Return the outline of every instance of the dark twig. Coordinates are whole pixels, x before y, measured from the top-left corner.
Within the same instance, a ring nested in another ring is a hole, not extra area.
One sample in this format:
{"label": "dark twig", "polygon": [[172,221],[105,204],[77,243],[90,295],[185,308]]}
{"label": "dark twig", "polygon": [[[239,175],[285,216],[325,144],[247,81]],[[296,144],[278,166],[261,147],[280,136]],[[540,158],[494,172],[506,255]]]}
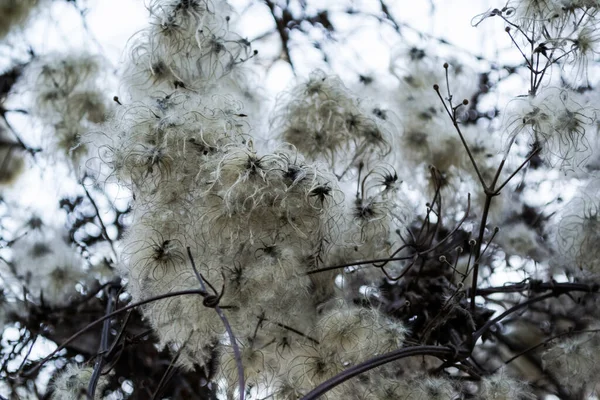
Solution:
{"label": "dark twig", "polygon": [[[245,390],[244,373],[241,355],[237,340],[225,315],[219,306],[218,301],[222,295],[222,292],[213,304],[209,305],[214,308],[221,320],[228,334],[234,353],[234,355],[238,372],[239,390],[239,399],[244,400]],[[212,288],[214,292],[215,290],[209,282],[205,280],[196,267],[191,251],[191,249],[188,245],[187,251],[192,267],[202,289],[201,295],[205,298],[204,305],[208,307],[207,301],[209,296],[204,282]]]}
{"label": "dark twig", "polygon": [[204,291],[197,289],[191,289],[182,291],[172,292],[152,297],[148,299],[137,302],[121,308],[114,311],[90,323],[83,328],[72,335],[53,351],[43,359],[34,367],[30,370],[21,375],[27,377],[32,375],[36,372],[49,360],[56,354],[65,348],[74,340],[90,329],[107,320],[121,313],[152,302],[168,298],[185,295],[201,295],[205,293]]}
{"label": "dark twig", "polygon": [[481,249],[485,233],[485,229],[488,215],[492,200],[492,196],[486,193],[486,197],[482,215],[479,228],[479,232],[477,242],[475,248],[474,260],[472,276],[472,285],[470,307],[471,305],[471,311],[474,315],[476,305],[475,301],[476,295],[476,290],[478,282],[478,277],[481,254]]}
{"label": "dark twig", "polygon": [[154,393],[151,400],[156,400],[164,389],[169,380],[171,379],[176,369],[174,366],[181,354],[186,345],[182,345],[178,350],[173,358],[162,376]]}
{"label": "dark twig", "polygon": [[[278,326],[305,338],[318,345],[319,341],[304,333],[296,329],[284,324],[277,322],[271,321],[263,316],[262,320],[266,322],[270,322]],[[260,319],[258,316],[256,317]]]}
{"label": "dark twig", "polygon": [[[110,330],[110,319],[106,319],[103,324],[102,333],[100,343],[99,356],[95,364],[93,372],[87,390],[87,395],[88,399],[93,400],[95,393],[98,381],[100,377],[106,358],[105,356],[108,349],[108,337]],[[113,310],[115,301],[114,297],[120,288],[120,285],[113,285],[109,287],[107,297],[106,314],[110,314]]]}
{"label": "dark twig", "polygon": [[573,291],[596,293],[600,290],[600,286],[596,284],[573,283],[567,282],[560,283],[552,281],[553,282],[545,282],[529,279],[524,282],[513,284],[496,287],[484,288],[477,288],[477,295],[483,296],[495,293],[511,293],[527,291],[535,293],[541,293],[550,290],[557,294],[561,294]]}
{"label": "dark twig", "polygon": [[541,151],[541,147],[537,147],[539,148],[534,149],[518,168],[501,184],[495,189],[495,192],[499,194],[502,189],[507,185],[512,178],[528,164],[531,159]]}
{"label": "dark twig", "polygon": [[277,31],[280,37],[283,55],[284,55],[286,60],[289,64],[294,74],[296,73],[291,57],[289,45],[289,29],[287,26],[287,20],[291,18],[289,15],[289,11],[285,9],[283,11],[283,17],[277,17],[276,9],[277,5],[273,1],[269,0],[265,0],[265,3],[268,7],[270,11],[274,21],[276,25]]}
{"label": "dark twig", "polygon": [[0,114],[5,124],[11,132],[19,144],[21,148],[28,152],[29,153],[33,156],[37,153],[42,151],[42,149],[40,148],[33,148],[26,145],[23,141],[20,136],[13,127],[10,123],[6,117],[6,110],[0,107]]}
{"label": "dark twig", "polygon": [[107,352],[106,358],[109,359],[113,357],[116,352],[121,339],[124,335],[125,331],[130,319],[132,313],[131,309],[127,314],[124,321],[121,326],[120,330],[115,339],[111,347]]}
{"label": "dark twig", "polygon": [[546,345],[553,340],[561,337],[586,333],[596,333],[600,332],[600,329],[588,329],[584,330],[569,330],[555,335],[550,337],[543,341],[535,345],[531,346],[515,355],[504,362],[504,365],[506,365],[518,358],[538,348]]}
{"label": "dark twig", "polygon": [[380,4],[381,10],[385,16],[387,20],[391,23],[398,34],[401,35],[401,29],[400,25],[393,16],[389,10],[388,6],[387,5],[384,0],[380,0]]}
{"label": "dark twig", "polygon": [[322,383],[301,399],[304,400],[313,400],[318,398],[326,392],[352,378],[377,367],[407,357],[422,355],[426,355],[438,358],[444,360],[459,355],[466,356],[463,354],[457,354],[456,350],[448,347],[438,346],[427,346],[415,346],[406,348],[402,348],[376,357],[349,368]]}
{"label": "dark twig", "polygon": [[92,205],[95,211],[97,217],[100,224],[101,230],[103,235],[109,244],[116,261],[118,258],[117,253],[115,249],[114,244],[108,233],[107,229],[100,215],[99,209],[95,201],[87,189],[82,179],[81,183],[80,183],[85,192],[86,196]]}
{"label": "dark twig", "polygon": [[[470,195],[469,193],[467,199],[468,201],[467,208],[464,215],[453,230],[447,234],[444,238],[434,245],[425,250],[406,256],[396,257],[392,257],[359,261],[316,269],[306,272],[306,275],[310,275],[323,272],[349,267],[370,264],[375,264],[373,265],[379,268],[391,261],[400,261],[412,259],[421,256],[429,254],[438,248],[455,234],[462,225],[468,216],[470,211]],[[405,245],[400,248],[400,250],[407,247],[413,247],[415,246]],[[398,254],[398,250],[393,253]],[[375,265],[378,263],[382,263],[383,264]]]}
{"label": "dark twig", "polygon": [[473,333],[473,343],[475,343],[489,328],[497,323],[503,319],[507,316],[521,309],[538,302],[543,301],[549,298],[558,296],[556,293],[552,292],[537,297],[531,298],[508,309],[495,318],[491,319],[484,324],[480,329]]}
{"label": "dark twig", "polygon": [[451,112],[441,94],[440,90],[439,85],[435,84],[433,87],[441,101],[451,120],[457,132],[473,166],[483,188],[486,189],[488,188],[476,162],[459,126],[458,121],[455,114],[455,109]]}
{"label": "dark twig", "polygon": [[33,349],[38,338],[38,337],[36,334],[31,341],[31,344],[29,349],[27,353],[23,359],[17,371],[17,374],[20,374],[24,367]]}

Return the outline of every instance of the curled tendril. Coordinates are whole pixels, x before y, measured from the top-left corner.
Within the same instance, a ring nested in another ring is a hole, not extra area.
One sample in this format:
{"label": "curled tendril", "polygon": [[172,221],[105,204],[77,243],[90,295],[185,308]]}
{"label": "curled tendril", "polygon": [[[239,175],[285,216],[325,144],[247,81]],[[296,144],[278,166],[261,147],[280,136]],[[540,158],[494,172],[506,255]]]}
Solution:
{"label": "curled tendril", "polygon": [[214,294],[209,294],[206,292],[202,293],[203,298],[203,302],[202,302],[205,307],[212,308],[216,308],[219,304],[219,303],[225,292],[225,277],[222,272],[223,280],[223,284],[219,293],[210,282],[201,274],[199,275],[202,279],[210,288]]}

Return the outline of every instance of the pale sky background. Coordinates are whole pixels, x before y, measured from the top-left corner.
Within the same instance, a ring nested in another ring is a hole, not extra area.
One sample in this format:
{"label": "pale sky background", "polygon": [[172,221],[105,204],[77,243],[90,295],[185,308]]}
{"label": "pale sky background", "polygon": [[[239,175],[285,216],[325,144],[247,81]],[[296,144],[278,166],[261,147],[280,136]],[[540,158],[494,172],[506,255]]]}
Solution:
{"label": "pale sky background", "polygon": [[[445,39],[468,52],[481,55],[493,60],[498,58],[497,49],[511,49],[510,41],[503,33],[503,25],[499,19],[490,19],[476,28],[470,25],[475,16],[492,8],[504,6],[503,1],[483,0],[464,0],[428,1],[388,0],[388,5],[392,13],[400,23],[405,23],[427,34]],[[86,15],[86,21],[93,36],[101,46],[103,53],[117,66],[124,55],[123,51],[129,38],[136,32],[147,26],[148,11],[143,0],[90,0],[81,3],[88,5],[89,11]],[[82,21],[74,6],[65,2],[55,1],[50,9],[44,8],[35,25],[29,29],[26,36],[29,43],[46,52],[85,49],[95,52],[100,48],[82,30]],[[333,23],[344,31],[352,30],[353,34],[349,40],[351,49],[357,53],[344,56],[351,61],[357,55],[370,67],[377,69],[388,65],[390,49],[402,43],[402,39],[395,35],[381,35],[368,28],[373,25],[373,19],[366,19],[361,23],[355,18],[336,18]],[[232,0],[231,3],[241,16],[238,32],[243,36],[252,39],[272,29],[275,25],[264,3],[247,0]],[[273,94],[285,88],[294,76],[283,60],[267,80],[267,86]],[[375,0],[354,1],[359,9],[380,13],[379,2]],[[319,3],[320,7],[336,10],[346,6],[348,1],[326,0]],[[304,74],[308,71],[300,58],[310,58],[311,54],[298,54],[292,55],[299,67],[299,73]],[[265,43],[253,45],[261,52],[259,56],[270,53]],[[414,37],[409,29],[402,29],[407,38]],[[502,51],[502,60],[508,63],[507,52]],[[513,61],[520,61],[516,53],[511,50]],[[498,40],[493,41],[489,38],[497,36]],[[432,10],[431,2],[436,3]],[[455,54],[453,48],[449,54]]]}

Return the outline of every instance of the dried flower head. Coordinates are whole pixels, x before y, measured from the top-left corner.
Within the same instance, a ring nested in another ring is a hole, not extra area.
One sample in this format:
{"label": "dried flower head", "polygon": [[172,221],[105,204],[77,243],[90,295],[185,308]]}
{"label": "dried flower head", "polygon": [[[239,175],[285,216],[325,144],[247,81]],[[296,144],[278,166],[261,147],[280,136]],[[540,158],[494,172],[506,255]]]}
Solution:
{"label": "dried flower head", "polygon": [[512,378],[505,373],[503,369],[493,375],[489,376],[483,378],[480,385],[478,394],[481,400],[532,400],[536,398],[526,383]]}
{"label": "dried flower head", "polygon": [[353,364],[366,359],[371,356],[400,348],[407,330],[395,323],[375,309],[362,308],[348,305],[341,299],[335,302],[336,306],[322,314],[317,324],[317,337],[323,350],[332,352],[340,355],[342,362]]}
{"label": "dried flower head", "polygon": [[65,305],[73,297],[78,295],[74,285],[78,283],[85,283],[88,277],[84,269],[84,261],[77,249],[70,246],[61,236],[61,232],[53,232],[57,235],[53,238],[41,237],[35,234],[29,235],[18,241],[12,246],[15,268],[18,274],[25,282],[30,293],[51,305]]}
{"label": "dried flower head", "polygon": [[367,111],[357,97],[350,92],[337,77],[325,75],[321,70],[312,72],[308,81],[298,85],[280,98],[271,123],[283,141],[290,143],[309,158],[316,160],[325,160],[333,167],[340,165],[347,167],[341,173],[361,162],[366,162],[374,157],[385,157],[391,150],[390,122]]}
{"label": "dried flower head", "polygon": [[99,80],[102,76],[103,65],[99,57],[84,53],[82,54],[50,54],[40,58],[28,65],[22,84],[25,90],[31,92],[32,96],[31,114],[49,126],[53,127],[53,137],[50,143],[50,147],[54,148],[77,164],[87,152],[87,148],[82,138],[85,133],[97,124],[104,123],[108,116],[109,108],[106,96],[101,89]]}
{"label": "dried flower head", "polygon": [[[151,26],[137,35],[130,50],[131,58],[126,74],[126,80],[129,85],[131,94],[135,99],[139,99],[150,89],[154,91],[161,90],[168,92],[178,88],[182,88],[205,91],[219,80],[229,75],[236,67],[251,57],[250,43],[230,30],[230,22],[233,11],[226,1],[217,1],[195,0],[191,1],[171,0],[154,0],[148,7],[151,17]],[[236,87],[235,80],[243,77],[239,74],[229,83]]]}
{"label": "dried flower head", "polygon": [[591,150],[587,133],[592,127],[596,117],[590,106],[585,105],[583,98],[576,93],[565,89],[561,90],[548,89],[541,95],[524,99],[517,99],[513,103],[516,112],[509,113],[511,121],[508,125],[508,142],[507,151],[518,136],[524,134],[529,136],[530,143],[536,146],[541,146],[541,156],[552,166],[556,166],[565,170],[578,168],[590,156]]}
{"label": "dried flower head", "polygon": [[565,268],[573,272],[582,271],[587,274],[596,275],[600,273],[600,250],[598,244],[600,240],[600,207],[598,182],[594,181],[580,191],[576,197],[564,207],[560,214],[560,220],[555,231],[555,238],[562,260],[566,263]]}
{"label": "dried flower head", "polygon": [[576,337],[558,341],[543,353],[542,360],[544,369],[551,371],[564,386],[575,393],[584,389],[594,387],[598,382],[598,376],[600,376],[600,370],[596,361],[595,356],[597,354],[599,342],[596,333],[590,333],[581,335]]}

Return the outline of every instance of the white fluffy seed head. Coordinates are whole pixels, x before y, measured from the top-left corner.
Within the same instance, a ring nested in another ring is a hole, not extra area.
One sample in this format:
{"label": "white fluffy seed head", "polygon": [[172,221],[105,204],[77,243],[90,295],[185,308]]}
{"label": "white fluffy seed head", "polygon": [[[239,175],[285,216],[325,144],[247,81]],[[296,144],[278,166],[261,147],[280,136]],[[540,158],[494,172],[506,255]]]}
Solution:
{"label": "white fluffy seed head", "polygon": [[419,376],[415,378],[403,379],[376,376],[371,384],[373,388],[372,392],[373,396],[372,399],[381,400],[393,400],[397,399],[418,400],[451,400],[455,399],[457,395],[457,391],[452,381],[442,378],[438,378],[426,376]]}
{"label": "white fluffy seed head", "polygon": [[100,72],[102,67],[100,59],[94,55],[84,54],[50,54],[33,62],[26,71],[26,78],[28,89],[35,95],[36,115],[59,113],[64,111],[64,103],[69,96],[81,89],[85,89],[88,85],[92,85]]}
{"label": "white fluffy seed head", "polygon": [[[203,365],[209,362],[214,355],[215,348],[225,333],[223,325],[217,314],[214,310],[203,305],[203,298],[199,295],[188,295],[174,297],[151,303],[143,309],[144,314],[148,321],[156,331],[160,339],[159,346],[174,346],[177,350],[182,347],[181,355],[177,362],[178,365],[186,369],[193,369],[195,365]],[[162,288],[161,293],[165,293],[165,288],[170,287],[166,292],[193,289],[198,289],[198,284],[194,274],[191,270],[189,273],[181,273],[176,281],[166,281],[158,283]]]}
{"label": "white fluffy seed head", "polygon": [[335,301],[335,306],[321,315],[317,324],[316,334],[322,349],[340,355],[342,362],[356,363],[376,354],[381,354],[401,347],[407,330],[399,323],[393,321],[375,309],[362,308],[348,305],[342,299]]}
{"label": "white fluffy seed head", "polygon": [[541,236],[530,226],[522,222],[518,222],[501,228],[496,238],[497,242],[503,249],[508,256],[513,255],[526,256],[538,261],[546,260],[549,255],[541,243]]}
{"label": "white fluffy seed head", "polygon": [[[160,0],[151,2],[148,8],[151,16],[151,26],[136,35],[130,50],[130,62],[125,73],[125,79],[131,96],[134,100],[143,97],[148,91],[159,90],[166,92],[181,88],[204,92],[222,78],[227,76],[242,63],[251,57],[250,43],[230,30],[230,20],[234,10],[224,1],[168,1]],[[231,80],[230,85],[242,87]],[[235,79],[239,80],[242,76],[238,74]]]}
{"label": "white fluffy seed head", "polygon": [[[555,37],[564,30],[571,14],[569,9],[573,10],[572,6],[575,2],[568,1],[541,0],[526,0],[515,2],[510,9],[510,14],[506,14],[510,21],[514,23],[525,32],[532,37],[532,40],[537,41],[543,37]],[[542,36],[541,30],[547,31],[546,36]]]}
{"label": "white fluffy seed head", "polygon": [[339,356],[341,355],[313,344],[307,344],[291,350],[289,357],[288,372],[291,381],[298,383],[298,387],[308,391],[318,384],[340,372],[344,369],[344,365]]}
{"label": "white fluffy seed head", "polygon": [[524,136],[529,140],[532,145],[541,147],[540,154],[549,165],[564,170],[573,170],[579,168],[590,157],[591,151],[590,143],[588,138],[593,127],[595,117],[592,109],[580,95],[567,89],[551,89],[546,90],[540,95],[523,99],[517,99],[512,102],[507,115],[507,131],[506,152],[513,142]]}
{"label": "white fluffy seed head", "polygon": [[135,298],[143,298],[148,297],[148,293],[143,293],[151,287],[154,287],[163,281],[168,287],[152,289],[151,293],[164,293],[165,289],[169,289],[167,282],[174,278],[183,270],[189,269],[185,246],[186,242],[185,237],[179,230],[178,224],[160,223],[159,219],[154,219],[153,223],[136,223],[127,234],[123,253],[124,259],[122,265],[124,270],[121,272],[131,279],[130,292]]}
{"label": "white fluffy seed head", "polygon": [[[277,357],[277,353],[274,351],[275,343],[269,344],[270,343],[256,340],[256,338],[251,337],[246,340],[241,340],[240,350],[245,379],[248,387],[252,387],[252,391],[268,391],[273,389],[270,384],[275,375],[280,371],[281,365],[281,359]],[[223,377],[227,383],[227,392],[233,392],[238,387],[237,383],[238,377],[238,368],[232,348],[228,347],[224,351],[220,362],[222,367]]]}
{"label": "white fluffy seed head", "polygon": [[481,381],[478,394],[481,400],[532,400],[537,397],[532,392],[527,383],[514,379],[509,376],[502,370],[493,375],[485,377]]}
{"label": "white fluffy seed head", "polygon": [[15,242],[12,247],[14,264],[18,274],[26,283],[30,293],[48,304],[58,306],[67,304],[72,298],[78,295],[75,287],[77,283],[85,283],[88,277],[84,269],[85,262],[77,250],[68,244],[61,236],[61,232],[55,232],[56,236],[52,238],[43,238],[33,234],[26,236]]}
{"label": "white fluffy seed head", "polygon": [[340,169],[341,174],[345,168],[355,167],[360,161],[367,162],[373,158],[385,157],[391,149],[390,121],[386,121],[381,114],[374,114],[368,111],[369,107],[350,92],[337,77],[325,75],[321,70],[312,72],[308,81],[298,85],[280,97],[271,123],[281,140],[292,144],[310,159],[326,161],[331,167]]}
{"label": "white fluffy seed head", "polygon": [[592,387],[598,383],[598,376],[600,376],[600,369],[595,359],[600,344],[595,333],[591,333],[555,342],[552,346],[545,351],[542,356],[542,361],[544,369],[550,371],[556,376],[560,383],[570,390],[578,391],[586,387]]}
{"label": "white fluffy seed head", "polygon": [[[80,365],[70,364],[55,376],[51,382],[52,392],[52,400],[81,400],[87,398],[88,391],[87,391],[93,372],[93,368]],[[105,397],[102,394],[104,388],[107,384],[107,378],[101,376],[97,384],[94,399],[98,400]]]}
{"label": "white fluffy seed head", "polygon": [[600,203],[598,195],[600,194],[600,184],[596,180],[579,191],[578,195],[562,209],[559,215],[560,219],[555,229],[554,234],[555,241],[558,247],[561,260],[571,272],[582,272],[587,275],[600,275],[600,250],[598,246],[600,239]]}
{"label": "white fluffy seed head", "polygon": [[234,141],[240,142],[249,128],[240,113],[241,105],[229,96],[219,96],[205,97],[175,93],[175,94],[151,98],[144,101],[118,107],[109,124],[105,125],[105,133],[101,135],[92,135],[90,139],[100,136],[106,144],[97,150],[101,161],[114,171],[116,177],[131,184],[137,195],[148,196],[154,201],[170,201],[175,193],[176,197],[193,187],[202,191],[207,189],[211,172],[218,163],[224,147]]}
{"label": "white fluffy seed head", "polygon": [[99,57],[84,53],[82,54],[50,54],[35,60],[27,67],[21,84],[22,90],[31,95],[30,111],[33,116],[39,119],[45,124],[52,127],[52,137],[48,145],[78,164],[87,153],[88,149],[82,136],[86,131],[97,128],[97,124],[105,123],[109,113],[109,105],[107,98],[100,85],[100,79],[105,79],[104,72],[105,66]]}

